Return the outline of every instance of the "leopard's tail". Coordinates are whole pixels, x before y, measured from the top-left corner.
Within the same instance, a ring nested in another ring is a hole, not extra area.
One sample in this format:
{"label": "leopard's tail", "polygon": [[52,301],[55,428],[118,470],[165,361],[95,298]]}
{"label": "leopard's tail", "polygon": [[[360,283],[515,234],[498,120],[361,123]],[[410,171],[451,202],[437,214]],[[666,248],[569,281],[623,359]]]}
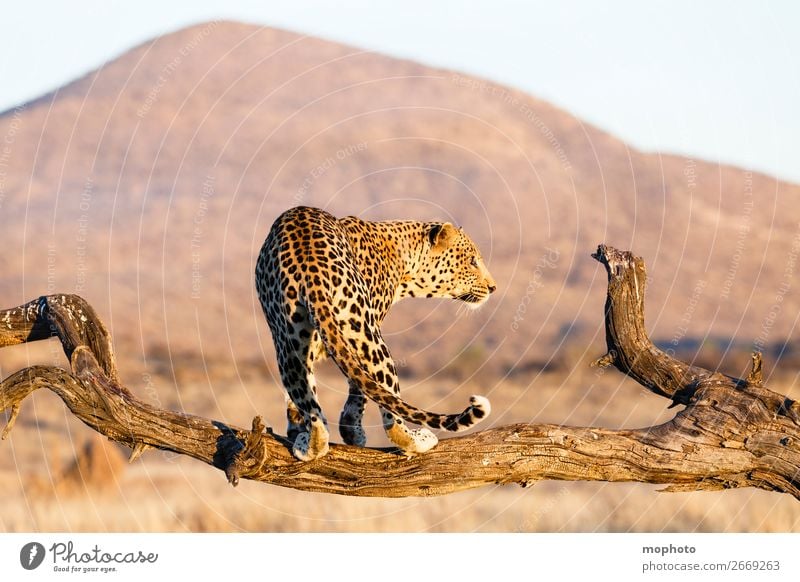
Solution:
{"label": "leopard's tail", "polygon": [[363,365],[356,352],[344,336],[341,326],[331,314],[327,305],[319,305],[311,310],[318,330],[330,356],[344,374],[354,382],[368,398],[387,410],[409,422],[435,429],[441,429],[453,432],[459,432],[472,427],[490,414],[491,408],[489,400],[482,396],[473,395],[470,399],[470,404],[463,412],[451,414],[442,414],[430,412],[411,405],[385,388],[377,379],[375,375]]}

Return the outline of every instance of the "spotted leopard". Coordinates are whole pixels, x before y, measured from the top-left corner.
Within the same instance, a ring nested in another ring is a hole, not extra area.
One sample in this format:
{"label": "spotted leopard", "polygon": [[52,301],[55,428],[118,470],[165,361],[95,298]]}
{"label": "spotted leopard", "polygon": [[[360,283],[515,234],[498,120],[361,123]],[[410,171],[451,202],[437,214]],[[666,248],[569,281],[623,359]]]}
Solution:
{"label": "spotted leopard", "polygon": [[314,372],[315,362],[329,355],[349,381],[349,394],[340,418],[339,431],[346,444],[365,446],[366,438],[362,420],[367,397],[381,407],[383,426],[390,440],[407,454],[422,453],[436,445],[439,439],[427,428],[409,429],[406,422],[454,432],[471,427],[491,412],[487,398],[472,395],[469,406],[459,414],[436,414],[412,406],[400,398],[397,370],[379,328],[391,305],[406,297],[450,297],[478,307],[497,287],[473,241],[461,230],[449,223],[408,221],[368,222],[355,217],[339,219],[321,209],[296,206],[276,219],[259,253],[255,271],[256,289],[275,344],[282,382],[287,392],[288,437],[293,443],[293,454],[300,460],[313,460],[326,454],[329,448],[327,421],[318,401]]}

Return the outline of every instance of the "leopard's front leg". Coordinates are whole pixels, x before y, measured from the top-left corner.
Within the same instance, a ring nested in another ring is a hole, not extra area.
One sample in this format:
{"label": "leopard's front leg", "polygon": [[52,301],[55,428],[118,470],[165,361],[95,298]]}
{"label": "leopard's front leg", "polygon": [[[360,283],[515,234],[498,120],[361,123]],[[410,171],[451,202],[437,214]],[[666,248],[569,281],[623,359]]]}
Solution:
{"label": "leopard's front leg", "polygon": [[366,437],[366,433],[363,427],[363,419],[366,402],[366,398],[358,386],[352,380],[348,380],[349,394],[340,417],[339,432],[346,444],[356,446],[365,446],[367,441]]}

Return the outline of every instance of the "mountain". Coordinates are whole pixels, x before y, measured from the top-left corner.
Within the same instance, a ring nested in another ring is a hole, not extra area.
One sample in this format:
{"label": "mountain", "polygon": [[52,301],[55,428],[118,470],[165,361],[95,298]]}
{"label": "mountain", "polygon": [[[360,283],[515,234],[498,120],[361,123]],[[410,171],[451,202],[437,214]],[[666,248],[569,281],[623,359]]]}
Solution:
{"label": "mountain", "polygon": [[798,316],[797,256],[800,251],[800,187],[742,169],[677,156],[641,152],[560,109],[517,90],[479,79],[280,30],[229,22],[210,22],[162,36],[135,48],[83,78],[0,116],[0,221],[3,231],[1,296],[6,307],[52,292],[77,292],[89,299],[112,329],[123,372],[130,381],[158,365],[239,367],[274,362],[269,334],[253,289],[254,260],[272,221],[284,209],[299,204],[321,206],[340,216],[352,214],[368,219],[445,219],[464,226],[482,249],[500,290],[483,310],[460,318],[456,302],[412,300],[396,305],[386,324],[386,338],[407,373],[426,374],[470,362],[475,370],[485,365],[495,379],[545,363],[567,343],[600,356],[605,273],[589,256],[600,241],[632,250],[646,259],[650,275],[646,315],[653,334],[669,345],[711,334],[747,345],[780,343],[791,338]]}

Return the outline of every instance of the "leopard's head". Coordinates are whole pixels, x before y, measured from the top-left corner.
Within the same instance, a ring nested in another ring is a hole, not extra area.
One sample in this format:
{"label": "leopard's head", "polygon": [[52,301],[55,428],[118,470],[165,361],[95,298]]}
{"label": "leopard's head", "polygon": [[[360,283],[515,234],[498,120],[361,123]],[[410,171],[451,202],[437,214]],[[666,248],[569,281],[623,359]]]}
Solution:
{"label": "leopard's head", "polygon": [[414,278],[415,296],[446,297],[461,300],[475,307],[482,305],[496,289],[496,283],[489,272],[479,251],[473,241],[461,228],[457,228],[449,223],[428,223],[425,229],[424,251]]}

